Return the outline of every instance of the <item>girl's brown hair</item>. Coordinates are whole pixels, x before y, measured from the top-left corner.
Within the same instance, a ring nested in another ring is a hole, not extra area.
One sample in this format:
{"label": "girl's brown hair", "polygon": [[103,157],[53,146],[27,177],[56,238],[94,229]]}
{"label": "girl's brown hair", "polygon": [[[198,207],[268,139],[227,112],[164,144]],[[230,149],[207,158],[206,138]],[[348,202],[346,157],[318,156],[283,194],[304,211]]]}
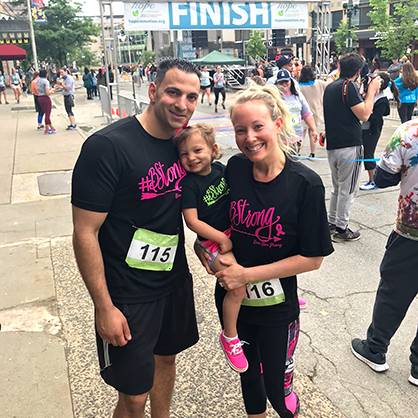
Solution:
{"label": "girl's brown hair", "polygon": [[174,137],[174,142],[177,148],[184,142],[194,134],[199,134],[210,148],[215,150],[213,159],[220,159],[221,155],[220,149],[215,139],[215,133],[214,129],[210,126],[206,124],[194,124],[196,125],[189,126],[183,129],[178,135]]}
{"label": "girl's brown hair", "polygon": [[418,77],[416,72],[413,66],[410,62],[406,62],[402,67],[402,82],[404,86],[408,89],[409,89],[413,90],[418,87]]}

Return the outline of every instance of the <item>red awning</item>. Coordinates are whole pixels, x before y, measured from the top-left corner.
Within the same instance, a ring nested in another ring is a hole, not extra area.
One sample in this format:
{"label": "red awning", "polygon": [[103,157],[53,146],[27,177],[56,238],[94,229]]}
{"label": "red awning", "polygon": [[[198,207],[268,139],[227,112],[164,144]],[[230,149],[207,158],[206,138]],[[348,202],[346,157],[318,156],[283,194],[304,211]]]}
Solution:
{"label": "red awning", "polygon": [[23,49],[13,44],[1,44],[0,47],[0,60],[20,60],[25,58],[26,56],[26,51]]}

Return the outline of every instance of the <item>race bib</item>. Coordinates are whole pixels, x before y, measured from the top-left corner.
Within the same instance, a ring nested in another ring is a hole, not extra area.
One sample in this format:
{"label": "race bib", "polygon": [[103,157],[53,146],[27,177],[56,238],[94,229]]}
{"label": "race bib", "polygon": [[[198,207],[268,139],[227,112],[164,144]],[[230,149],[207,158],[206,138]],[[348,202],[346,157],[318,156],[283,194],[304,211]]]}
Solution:
{"label": "race bib", "polygon": [[169,235],[158,233],[144,229],[138,228],[134,235],[127,254],[126,262],[130,267],[139,269],[157,271],[171,271],[176,253],[179,238],[178,235]]}
{"label": "race bib", "polygon": [[283,289],[279,277],[274,279],[268,280],[260,282],[247,284],[246,289],[246,295],[242,302],[242,306],[250,306],[257,307],[270,306],[282,303],[285,301],[285,297]]}

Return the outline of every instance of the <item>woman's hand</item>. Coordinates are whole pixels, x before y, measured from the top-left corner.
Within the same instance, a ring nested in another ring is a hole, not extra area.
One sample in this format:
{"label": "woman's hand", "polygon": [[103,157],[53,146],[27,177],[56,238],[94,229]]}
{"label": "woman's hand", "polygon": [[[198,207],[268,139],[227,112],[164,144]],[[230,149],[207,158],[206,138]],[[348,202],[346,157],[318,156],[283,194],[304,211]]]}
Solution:
{"label": "woman's hand", "polygon": [[219,259],[220,263],[226,268],[218,272],[215,275],[217,278],[220,285],[227,290],[236,289],[248,283],[247,273],[247,269],[237,263],[227,262],[223,260],[221,255]]}
{"label": "woman's hand", "polygon": [[232,246],[232,242],[225,234],[225,238],[221,241],[218,243],[221,255],[222,254],[224,254],[230,251],[232,251],[233,245]]}

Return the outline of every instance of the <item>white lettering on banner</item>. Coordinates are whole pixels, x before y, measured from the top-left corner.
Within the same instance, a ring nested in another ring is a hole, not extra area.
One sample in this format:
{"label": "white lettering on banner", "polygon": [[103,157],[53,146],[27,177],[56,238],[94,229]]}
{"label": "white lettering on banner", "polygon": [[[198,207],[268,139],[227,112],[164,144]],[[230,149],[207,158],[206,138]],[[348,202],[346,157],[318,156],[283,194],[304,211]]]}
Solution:
{"label": "white lettering on banner", "polygon": [[[268,6],[270,6],[266,3],[250,3],[250,24],[254,26],[257,22],[257,17],[258,15],[262,16],[262,21],[263,25],[267,25],[269,20],[269,11]],[[261,5],[261,8],[257,6]]]}
{"label": "white lettering on banner", "polygon": [[220,4],[218,3],[210,3],[212,4],[206,3],[201,3],[200,6],[201,24],[203,25],[207,25],[207,18],[209,17],[213,25],[220,25],[221,23],[221,17]]}
{"label": "white lettering on banner", "polygon": [[223,29],[298,29],[307,27],[308,19],[307,3],[295,3],[285,2],[281,3],[257,2],[245,2],[239,3],[212,1],[206,2],[179,2],[155,3],[150,2],[142,3],[125,3],[125,26],[127,30],[200,30]]}

